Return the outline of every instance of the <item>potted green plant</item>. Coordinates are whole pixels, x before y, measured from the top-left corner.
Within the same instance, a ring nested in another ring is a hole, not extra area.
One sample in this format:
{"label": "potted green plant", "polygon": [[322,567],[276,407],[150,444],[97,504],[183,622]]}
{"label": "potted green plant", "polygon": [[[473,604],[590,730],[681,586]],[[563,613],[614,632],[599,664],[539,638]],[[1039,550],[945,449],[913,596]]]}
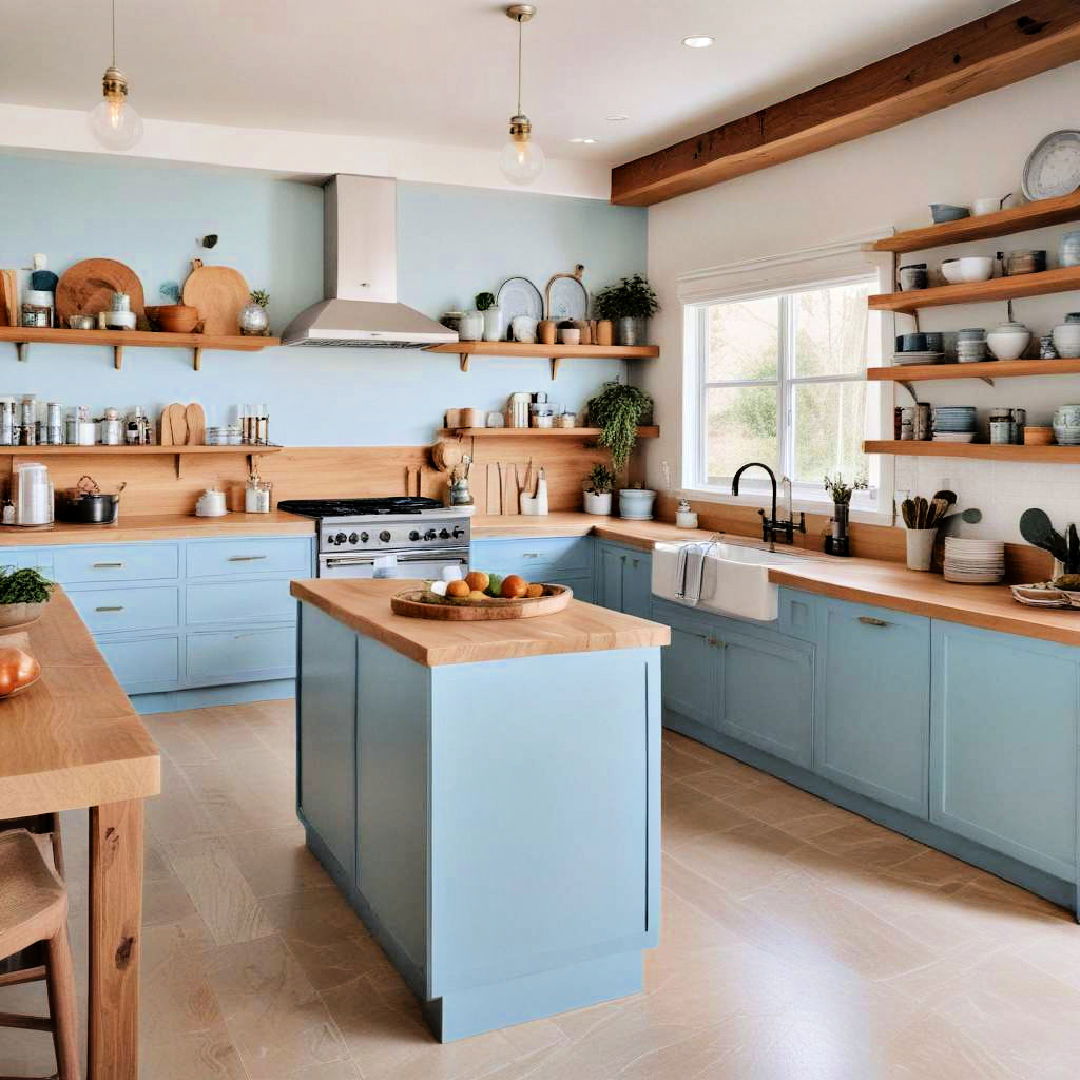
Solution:
{"label": "potted green plant", "polygon": [[612,494],[617,478],[615,472],[602,463],[596,463],[586,477],[583,492],[585,513],[595,515],[610,516],[612,507]]}
{"label": "potted green plant", "polygon": [[824,485],[834,504],[834,510],[831,522],[831,530],[826,547],[827,554],[848,554],[848,537],[850,502],[854,492],[868,488],[867,480],[858,477],[850,483],[845,481],[840,471],[833,478],[827,474],[824,478]]}
{"label": "potted green plant", "polygon": [[653,403],[651,396],[641,388],[617,382],[608,382],[603,385],[599,393],[588,402],[587,408],[591,423],[601,429],[598,443],[611,451],[613,469],[618,473],[624,469],[636,445],[638,427],[652,411]]}
{"label": "potted green plant", "polygon": [[9,567],[0,568],[0,627],[9,627],[33,621],[39,618],[44,604],[50,600],[55,584],[33,568]]}
{"label": "potted green plant", "polygon": [[619,279],[618,283],[609,285],[599,291],[594,298],[594,312],[598,320],[610,320],[617,328],[617,345],[632,346],[647,343],[647,322],[659,309],[659,304],[654,290],[640,273]]}
{"label": "potted green plant", "polygon": [[497,303],[495,295],[489,292],[480,292],[475,298],[477,310],[482,313],[484,322],[483,341],[496,342],[503,340],[505,329],[502,318],[502,311]]}

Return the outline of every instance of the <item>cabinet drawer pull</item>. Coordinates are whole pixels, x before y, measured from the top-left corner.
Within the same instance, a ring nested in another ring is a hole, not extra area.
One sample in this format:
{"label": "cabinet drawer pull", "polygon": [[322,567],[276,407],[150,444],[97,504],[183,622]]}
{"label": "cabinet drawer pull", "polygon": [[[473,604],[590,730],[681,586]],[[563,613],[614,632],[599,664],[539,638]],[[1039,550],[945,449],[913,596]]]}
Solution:
{"label": "cabinet drawer pull", "polygon": [[541,557],[541,554],[537,552],[528,552],[523,554],[523,558],[528,559],[536,559]]}
{"label": "cabinet drawer pull", "polygon": [[265,554],[261,555],[239,555],[231,556],[227,559],[232,562],[255,561],[264,560],[269,557]]}
{"label": "cabinet drawer pull", "polygon": [[117,612],[125,610],[123,605],[102,605],[95,608],[96,612]]}
{"label": "cabinet drawer pull", "polygon": [[879,618],[868,616],[859,616],[857,620],[864,624],[877,627],[887,627],[891,625],[888,621]]}
{"label": "cabinet drawer pull", "polygon": [[123,568],[125,564],[122,562],[97,562],[92,564],[92,568],[96,569],[115,568]]}

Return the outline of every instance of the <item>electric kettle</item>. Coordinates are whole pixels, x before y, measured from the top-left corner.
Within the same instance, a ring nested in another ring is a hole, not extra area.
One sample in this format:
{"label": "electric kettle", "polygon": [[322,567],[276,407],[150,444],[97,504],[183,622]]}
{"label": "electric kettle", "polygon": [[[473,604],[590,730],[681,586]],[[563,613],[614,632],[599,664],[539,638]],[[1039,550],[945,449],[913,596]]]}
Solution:
{"label": "electric kettle", "polygon": [[46,465],[36,462],[24,462],[16,465],[12,482],[12,497],[15,507],[15,524],[21,526],[39,526],[54,523],[54,496],[53,485],[49,478]]}

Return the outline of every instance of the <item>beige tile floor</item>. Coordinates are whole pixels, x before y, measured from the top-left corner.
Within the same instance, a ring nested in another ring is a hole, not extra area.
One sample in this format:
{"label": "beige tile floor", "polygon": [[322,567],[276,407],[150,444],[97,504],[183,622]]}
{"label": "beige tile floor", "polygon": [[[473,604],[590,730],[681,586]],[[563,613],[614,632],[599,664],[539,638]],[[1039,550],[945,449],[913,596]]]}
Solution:
{"label": "beige tile floor", "polygon": [[[430,1038],[403,983],[306,850],[293,815],[291,701],[154,716],[146,722],[164,750],[164,793],[148,805],[141,1075],[148,1080],[610,1080],[805,1080],[1075,1078],[1080,1072],[1080,931],[1069,912],[671,733],[665,734],[662,945],[647,956],[645,994],[444,1046]],[[65,823],[76,952],[85,957],[85,817],[70,815]],[[40,1033],[0,1030],[0,1074],[52,1070],[49,1039]],[[39,987],[0,990],[0,1010],[44,1007]]]}

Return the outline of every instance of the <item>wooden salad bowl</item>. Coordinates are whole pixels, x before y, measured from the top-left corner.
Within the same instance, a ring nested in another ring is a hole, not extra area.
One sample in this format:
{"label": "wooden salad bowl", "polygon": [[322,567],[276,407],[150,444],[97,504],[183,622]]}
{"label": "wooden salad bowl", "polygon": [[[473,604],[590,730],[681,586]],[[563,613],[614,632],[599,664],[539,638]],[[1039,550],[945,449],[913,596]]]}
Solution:
{"label": "wooden salad bowl", "polygon": [[409,617],[438,620],[456,621],[506,620],[536,617],[554,614],[565,609],[573,597],[573,591],[569,586],[544,583],[544,595],[539,597],[511,599],[486,597],[481,601],[451,598],[436,595],[424,589],[411,589],[391,597],[390,604],[393,613]]}

